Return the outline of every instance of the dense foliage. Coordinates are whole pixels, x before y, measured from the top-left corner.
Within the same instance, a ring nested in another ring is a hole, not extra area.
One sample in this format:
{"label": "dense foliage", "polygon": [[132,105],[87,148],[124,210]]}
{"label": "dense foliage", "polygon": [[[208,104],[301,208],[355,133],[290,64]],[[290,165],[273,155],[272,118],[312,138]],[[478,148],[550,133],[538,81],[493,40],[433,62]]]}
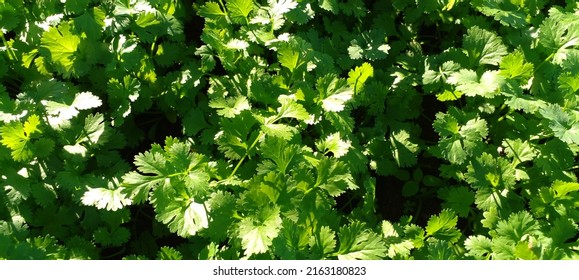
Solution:
{"label": "dense foliage", "polygon": [[579,10],[577,1],[515,0],[407,0],[376,1],[350,0],[232,0],[184,1],[170,0],[0,0],[0,144],[0,259],[536,259],[578,259],[579,186],[576,161],[579,150]]}

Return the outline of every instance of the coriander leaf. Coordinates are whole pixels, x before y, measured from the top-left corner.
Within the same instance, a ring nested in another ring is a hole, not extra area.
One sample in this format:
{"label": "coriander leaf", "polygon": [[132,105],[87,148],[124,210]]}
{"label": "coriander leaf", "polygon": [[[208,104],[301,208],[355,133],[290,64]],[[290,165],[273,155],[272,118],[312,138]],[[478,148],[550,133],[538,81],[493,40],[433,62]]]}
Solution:
{"label": "coriander leaf", "polygon": [[156,212],[156,219],[160,222],[167,225],[170,231],[173,232],[182,237],[196,236],[197,232],[205,228],[208,228],[209,223],[207,210],[205,204],[196,202],[193,198],[186,200],[176,196],[177,194],[172,191],[165,191],[161,188],[157,188],[153,192],[151,199]]}
{"label": "coriander leaf", "polygon": [[308,231],[302,226],[289,219],[284,218],[280,232],[280,234],[273,241],[273,250],[274,254],[282,259],[288,259],[292,260],[299,259],[304,259],[308,254],[308,238],[311,237]]}
{"label": "coriander leaf", "polygon": [[51,126],[57,128],[63,125],[69,120],[73,118],[79,114],[79,110],[85,110],[102,106],[102,101],[96,96],[89,92],[81,92],[76,95],[73,101],[69,103],[63,100],[62,102],[57,102],[53,100],[44,100],[41,102],[45,105],[48,115],[49,113],[48,120]]}
{"label": "coriander leaf", "polygon": [[566,177],[563,173],[564,170],[568,170],[573,166],[574,162],[574,153],[570,149],[569,145],[556,138],[541,145],[539,154],[534,161],[545,173],[547,175],[554,178],[561,178]]}
{"label": "coriander leaf", "polygon": [[291,37],[288,42],[282,44],[278,51],[278,60],[282,66],[288,69],[291,74],[291,78],[298,78],[303,75],[305,71],[309,71],[309,64],[313,59],[312,47],[310,43],[298,37]]}
{"label": "coriander leaf", "polygon": [[251,109],[249,102],[245,96],[236,96],[238,97],[219,98],[214,99],[209,102],[209,107],[217,109],[217,114],[224,117],[228,118],[232,118],[241,113],[241,111],[247,110]]}
{"label": "coriander leaf", "polygon": [[536,157],[537,153],[536,149],[530,145],[527,141],[524,141],[520,139],[510,140],[511,139],[506,139],[502,141],[502,145],[505,149],[506,154],[514,160],[514,164],[516,165],[523,162],[532,161]]}
{"label": "coriander leaf", "polygon": [[32,148],[33,135],[41,132],[39,128],[40,124],[40,118],[36,115],[30,115],[25,123],[23,124],[17,121],[6,124],[0,128],[1,143],[12,150],[11,154],[14,160],[22,162],[30,160],[34,156],[35,152]]}
{"label": "coriander leaf", "polygon": [[579,191],[579,183],[573,182],[565,182],[558,180],[557,180],[552,184],[551,188],[555,191],[555,198],[560,199],[566,199],[571,198],[571,197],[567,195],[572,192],[576,192]]}
{"label": "coriander leaf", "polygon": [[208,1],[197,10],[198,14],[206,20],[214,22],[218,24],[219,25],[225,25],[226,23],[226,19],[227,15],[221,8],[219,4],[212,1]]}
{"label": "coriander leaf", "polygon": [[335,197],[340,195],[348,189],[356,189],[358,188],[346,164],[335,159],[325,158],[319,161],[316,167],[317,175],[315,186],[319,187],[327,191],[331,196]]}
{"label": "coriander leaf", "polygon": [[487,153],[483,153],[482,155],[473,160],[468,167],[468,171],[465,176],[466,181],[471,184],[473,188],[478,189],[485,188],[500,189],[498,190],[509,189],[515,186],[516,181],[515,174],[515,167],[505,159],[501,157],[495,158],[491,155]]}
{"label": "coriander leaf", "polygon": [[70,24],[63,23],[59,28],[51,27],[48,31],[44,32],[41,38],[41,44],[40,53],[53,64],[57,71],[63,75],[66,78],[79,75],[78,70],[75,68],[78,63],[78,51],[81,40],[80,36],[72,34]]}
{"label": "coriander leaf", "polygon": [[254,5],[252,0],[230,0],[226,2],[226,6],[230,17],[233,22],[240,24],[248,23],[248,15],[252,12]]}
{"label": "coriander leaf", "polygon": [[415,165],[417,161],[417,154],[420,149],[418,145],[412,142],[410,138],[410,134],[405,130],[398,130],[391,133],[390,139],[391,149],[392,155],[394,159],[399,167],[409,167]]}
{"label": "coriander leaf", "polygon": [[451,113],[437,113],[433,126],[441,137],[437,146],[433,150],[441,156],[454,164],[461,164],[466,161],[467,157],[472,155],[479,150],[483,139],[487,137],[488,131],[486,120],[478,118],[471,119],[462,124],[457,117],[464,118],[460,116],[461,112],[453,109],[448,111]]}
{"label": "coriander leaf", "polygon": [[[124,175],[122,184],[123,192],[137,203],[145,201],[148,198],[150,190],[159,188],[160,192],[157,193],[157,197],[162,198],[160,203],[168,203],[163,201],[177,195],[182,199],[186,201],[199,201],[199,197],[204,197],[210,177],[207,173],[207,164],[205,156],[191,152],[191,147],[189,143],[183,143],[173,138],[168,137],[166,141],[164,150],[160,145],[156,144],[152,146],[151,150],[140,154],[135,157],[135,164],[138,170],[145,175],[132,171]],[[189,202],[182,202],[184,210],[196,212],[198,207],[186,208],[190,205],[196,205]],[[155,209],[161,212],[162,209]],[[185,232],[180,228],[181,233]],[[179,190],[178,194],[174,193]]]}
{"label": "coriander leaf", "polygon": [[442,205],[443,208],[453,209],[457,213],[459,217],[467,217],[471,211],[471,206],[475,200],[475,195],[466,187],[449,187],[440,189],[438,193],[440,198],[441,198],[445,201]]}
{"label": "coriander leaf", "polygon": [[442,101],[452,101],[459,100],[463,94],[463,93],[459,91],[455,91],[445,90],[443,92],[439,93],[436,94],[437,100]]}
{"label": "coriander leaf", "polygon": [[361,66],[357,66],[356,68],[349,71],[347,80],[350,87],[354,89],[354,93],[358,93],[363,91],[367,79],[374,76],[374,70],[371,64],[364,62]]}
{"label": "coriander leaf", "polygon": [[314,251],[316,255],[321,256],[320,259],[322,259],[331,254],[335,251],[336,243],[336,236],[334,232],[330,228],[326,226],[322,226],[319,230],[315,231],[310,237],[309,241],[309,245],[312,251]]}
{"label": "coriander leaf", "polygon": [[278,169],[282,174],[286,174],[286,172],[291,165],[294,158],[299,154],[300,150],[299,146],[291,144],[288,144],[288,142],[281,138],[267,137],[260,146],[260,150],[263,156],[274,161],[278,168]]}
{"label": "coriander leaf", "polygon": [[560,217],[553,222],[553,226],[547,235],[553,239],[553,243],[561,245],[563,244],[568,240],[574,237],[577,233],[579,229],[574,220],[569,218]]}
{"label": "coriander leaf", "polygon": [[285,124],[281,124],[267,123],[262,126],[262,131],[267,135],[273,137],[277,137],[282,138],[286,140],[290,140],[294,135],[298,133],[298,130],[294,127]]}
{"label": "coriander leaf", "polygon": [[109,136],[107,128],[104,122],[104,116],[100,113],[93,115],[91,114],[86,117],[83,131],[83,135],[77,139],[77,143],[87,142],[91,145],[101,145],[107,142]]}
{"label": "coriander leaf", "polygon": [[294,100],[290,98],[285,98],[284,96],[280,96],[278,99],[282,106],[277,109],[277,115],[276,119],[289,118],[294,118],[299,120],[304,121],[310,118],[310,116],[305,108]]}
{"label": "coriander leaf", "polygon": [[94,233],[94,238],[95,242],[99,243],[105,246],[119,246],[125,243],[129,240],[130,236],[130,232],[127,228],[123,227],[115,227],[111,229],[104,227],[99,227]]}
{"label": "coriander leaf", "polygon": [[475,26],[468,29],[467,34],[463,40],[463,48],[468,52],[471,67],[479,64],[498,65],[503,57],[508,54],[506,46],[502,43],[501,38],[494,33],[483,29],[477,26]]}
{"label": "coriander leaf", "polygon": [[527,25],[526,20],[526,16],[525,12],[521,11],[513,2],[501,0],[484,0],[480,1],[473,1],[472,5],[476,7],[482,13],[487,16],[491,16],[505,26],[510,26],[519,29],[523,28]]}
{"label": "coriander leaf", "polygon": [[130,199],[126,198],[125,194],[121,193],[122,189],[115,189],[115,190],[103,188],[89,188],[82,196],[81,200],[84,205],[97,207],[99,209],[105,209],[109,211],[115,211],[122,208],[127,205],[129,205],[133,202]]}
{"label": "coriander leaf", "polygon": [[426,228],[426,232],[428,236],[431,236],[441,240],[446,240],[454,243],[458,241],[461,236],[461,232],[456,228],[458,218],[454,211],[447,209],[443,209],[440,214],[436,216],[432,216],[428,221]]}
{"label": "coriander leaf", "polygon": [[334,112],[338,112],[343,111],[345,107],[345,103],[351,99],[353,94],[352,89],[348,85],[346,80],[340,79],[336,76],[332,74],[317,79],[316,87],[320,95],[319,100],[321,103],[322,107],[325,111]]}
{"label": "coriander leaf", "polygon": [[339,10],[338,1],[336,0],[320,0],[320,2],[319,7],[327,11],[329,11],[333,13],[334,14],[338,14]]}
{"label": "coriander leaf", "polygon": [[365,224],[358,221],[354,221],[348,225],[341,228],[338,236],[339,236],[340,245],[338,250],[335,254],[339,260],[378,260],[386,257],[387,247],[383,239],[376,233],[367,228]]}
{"label": "coriander leaf", "polygon": [[468,237],[465,241],[465,247],[468,251],[466,254],[470,256],[475,257],[475,259],[482,260],[489,259],[492,254],[492,241],[488,237],[481,235],[472,236]]}
{"label": "coriander leaf", "polygon": [[339,132],[328,135],[326,138],[316,142],[317,149],[321,151],[326,155],[331,152],[334,157],[337,158],[341,157],[348,153],[348,152],[351,147],[351,141],[347,140],[345,141],[341,140],[340,133]]}
{"label": "coriander leaf", "polygon": [[205,204],[209,212],[208,228],[212,229],[209,231],[203,232],[202,235],[207,235],[212,241],[221,242],[227,238],[234,223],[233,221],[234,217],[235,205],[236,199],[232,193],[220,191],[217,191],[212,193],[210,198],[206,202]]}
{"label": "coriander leaf", "polygon": [[504,78],[500,76],[498,71],[491,71],[491,70],[484,72],[480,78],[478,76],[475,71],[464,69],[454,73],[447,79],[448,84],[456,85],[456,89],[467,96],[482,96],[486,98],[493,98],[499,94],[499,90],[504,83]]}
{"label": "coriander leaf", "polygon": [[242,248],[243,246],[245,256],[249,256],[267,252],[269,248],[272,244],[272,240],[278,236],[282,225],[282,220],[280,216],[280,210],[278,206],[270,207],[269,205],[258,210],[258,213],[244,218],[239,222],[238,234],[242,241]]}
{"label": "coriander leaf", "polygon": [[538,235],[542,234],[539,224],[527,211],[522,211],[517,213],[512,213],[508,218],[508,220],[502,220],[497,223],[496,230],[496,234],[499,236],[505,237],[512,241],[517,242],[523,240],[523,237],[527,235]]}
{"label": "coriander leaf", "polygon": [[391,46],[387,44],[388,39],[386,35],[384,35],[388,33],[382,29],[372,29],[369,31],[365,31],[360,34],[350,41],[350,45],[348,48],[348,53],[351,59],[355,60],[360,59],[366,58],[372,61],[386,58],[389,52],[390,52]]}
{"label": "coriander leaf", "polygon": [[577,15],[562,12],[556,8],[551,8],[549,11],[549,17],[542,22],[539,31],[539,43],[549,50],[550,54],[554,55],[553,59],[557,62],[565,60],[570,47],[579,46],[579,25],[577,22]]}
{"label": "coriander leaf", "polygon": [[533,64],[526,62],[524,55],[521,51],[516,51],[503,57],[499,65],[500,69],[500,74],[505,77],[510,78],[517,78],[523,80],[527,80],[532,77],[534,68]]}
{"label": "coriander leaf", "polygon": [[553,131],[555,136],[564,142],[569,144],[573,143],[575,144],[579,144],[579,124],[576,120],[574,116],[564,111],[559,105],[555,104],[550,104],[545,107],[540,109],[539,111],[542,116],[549,121],[549,127]]}
{"label": "coriander leaf", "polygon": [[160,260],[182,260],[183,258],[182,253],[177,250],[171,247],[165,246],[160,248],[159,252],[157,254],[157,259]]}

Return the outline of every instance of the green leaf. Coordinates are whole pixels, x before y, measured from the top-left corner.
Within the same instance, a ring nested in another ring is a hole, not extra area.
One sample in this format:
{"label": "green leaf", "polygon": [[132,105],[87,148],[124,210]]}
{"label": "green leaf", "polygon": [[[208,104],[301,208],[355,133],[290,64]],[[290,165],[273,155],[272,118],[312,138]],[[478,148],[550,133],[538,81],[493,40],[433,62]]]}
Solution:
{"label": "green leaf", "polygon": [[[79,16],[74,19],[74,25],[77,32],[82,36],[86,36],[87,39],[95,41],[99,40],[102,36],[102,32],[105,26],[105,21],[106,15],[104,10],[98,7],[92,8],[82,8],[83,13]],[[72,2],[78,2],[76,1],[71,1],[66,4]]]}
{"label": "green leaf", "polygon": [[508,220],[502,220],[497,223],[496,230],[496,235],[504,237],[515,242],[523,241],[524,236],[529,235],[538,235],[542,234],[539,224],[529,213],[525,211],[520,211],[522,212],[513,213],[509,216]]}
{"label": "green leaf", "polygon": [[84,11],[87,7],[90,1],[91,0],[80,0],[78,1],[74,1],[66,2],[65,5],[66,10],[73,13],[79,14]]}
{"label": "green leaf", "polygon": [[503,157],[495,158],[491,155],[487,153],[483,153],[481,156],[472,161],[468,167],[468,171],[465,177],[466,181],[471,184],[473,188],[477,189],[486,188],[499,189],[497,190],[508,189],[514,187],[516,183],[515,170],[514,166]]}
{"label": "green leaf", "polygon": [[273,160],[277,166],[279,171],[284,175],[288,171],[288,167],[290,167],[293,160],[299,153],[300,150],[298,145],[292,145],[288,144],[288,142],[281,138],[267,137],[264,141],[260,147],[261,152],[264,157]]}
{"label": "green leaf", "polygon": [[32,148],[33,135],[41,132],[39,128],[40,124],[40,118],[36,115],[31,115],[24,124],[16,121],[8,123],[0,128],[1,142],[4,146],[8,147],[11,151],[12,158],[17,161],[24,162],[29,160],[34,157],[35,152]]}
{"label": "green leaf", "polygon": [[555,193],[555,198],[559,198],[560,199],[565,198],[569,198],[568,194],[579,191],[579,183],[573,182],[566,182],[558,180],[556,180],[552,185],[551,187]]}
{"label": "green leaf", "polygon": [[445,90],[443,92],[439,93],[436,94],[437,100],[442,101],[453,101],[458,100],[462,97],[463,93],[459,91],[455,91]]}
{"label": "green leaf", "polygon": [[226,6],[230,17],[233,22],[240,24],[248,23],[248,16],[253,10],[254,5],[252,0],[230,0],[226,2]]}
{"label": "green leaf", "polygon": [[438,146],[434,148],[434,151],[444,158],[455,164],[461,164],[465,162],[468,157],[476,153],[480,148],[482,144],[482,140],[488,136],[487,122],[483,119],[478,118],[467,119],[472,116],[463,116],[463,113],[455,108],[451,108],[448,113],[437,113],[433,126],[441,137],[439,141]]}
{"label": "green leaf", "polygon": [[474,257],[479,260],[484,260],[489,259],[492,254],[492,241],[488,237],[481,235],[472,236],[468,237],[465,241],[465,248],[469,251],[465,254]]}
{"label": "green leaf", "polygon": [[109,211],[115,211],[124,207],[124,206],[131,205],[132,201],[126,198],[124,194],[122,193],[120,188],[115,190],[103,188],[89,188],[82,196],[81,200],[84,205],[97,207],[99,209],[105,209]]}
{"label": "green leaf", "polygon": [[278,60],[281,65],[289,70],[291,74],[290,78],[290,82],[301,77],[305,72],[310,70],[316,65],[311,65],[312,59],[313,61],[312,45],[308,42],[298,37],[291,37],[288,42],[282,44],[277,53],[278,57]]}
{"label": "green leaf", "polygon": [[575,46],[579,46],[579,25],[577,22],[578,17],[574,14],[560,12],[562,11],[554,7],[549,10],[549,18],[545,19],[542,23],[539,30],[539,43],[547,49],[550,53],[554,55],[553,59],[557,62],[559,62],[565,59],[570,48]]}
{"label": "green leaf", "polygon": [[486,16],[491,16],[505,26],[510,26],[518,29],[523,28],[527,26],[526,20],[526,16],[525,12],[520,10],[516,5],[515,2],[500,0],[485,0],[481,1],[473,1],[472,5],[474,6]]}
{"label": "green leaf", "polygon": [[454,210],[458,215],[460,217],[467,217],[472,210],[471,206],[475,200],[475,195],[466,187],[449,187],[440,189],[438,193],[440,198],[446,201],[442,205],[442,207]]}
{"label": "green leaf", "polygon": [[220,191],[217,191],[212,194],[205,204],[209,212],[209,222],[208,227],[212,231],[206,231],[201,234],[206,235],[213,241],[220,242],[227,238],[234,223],[234,216],[236,199],[232,193]]}
{"label": "green leaf", "polygon": [[350,45],[348,48],[348,53],[351,59],[356,60],[365,58],[372,61],[376,60],[385,59],[390,52],[391,46],[387,44],[388,39],[386,35],[387,33],[385,30],[378,28],[368,31],[364,31],[360,34],[350,41]]}
{"label": "green leaf", "polygon": [[579,229],[574,220],[569,218],[559,218],[553,222],[553,226],[547,235],[552,238],[555,245],[562,245],[567,241],[573,238],[577,233]]}
{"label": "green leaf", "polygon": [[399,167],[410,167],[415,165],[417,161],[417,154],[420,149],[418,145],[412,142],[410,138],[410,134],[405,130],[392,131],[390,138],[391,150],[392,156]]}
{"label": "green leaf", "polygon": [[267,252],[269,248],[272,244],[272,240],[277,237],[280,231],[282,223],[279,207],[276,206],[272,207],[264,207],[259,210],[259,212],[254,215],[248,216],[242,219],[239,223],[239,227],[238,232],[239,236],[242,240],[242,248],[243,246],[245,256],[249,256]]}
{"label": "green leaf", "polygon": [[361,66],[357,66],[356,68],[349,71],[347,80],[350,87],[354,89],[354,93],[358,93],[363,91],[367,79],[374,76],[374,70],[371,64],[364,62]]}
{"label": "green leaf", "polygon": [[429,239],[426,245],[427,253],[428,251],[427,259],[432,260],[454,260],[458,258],[456,254],[453,249],[453,245],[450,241],[435,239]]}
{"label": "green leaf", "polygon": [[338,14],[339,10],[338,1],[336,0],[318,0],[320,8],[324,9],[324,10],[332,12],[334,14]]}
{"label": "green leaf", "polygon": [[576,120],[574,116],[564,111],[559,105],[555,104],[550,104],[545,107],[540,109],[540,113],[545,119],[549,120],[549,127],[553,131],[555,136],[564,142],[569,144],[573,143],[575,144],[579,144],[579,124]]}
{"label": "green leaf", "polygon": [[101,145],[107,142],[109,137],[109,134],[104,122],[104,116],[100,113],[95,114],[91,114],[86,117],[82,136],[77,139],[77,143],[88,142],[89,145]]}
{"label": "green leaf", "polygon": [[418,192],[420,187],[418,183],[415,181],[408,181],[403,185],[402,189],[402,193],[401,193],[403,197],[410,197],[416,195]]}
{"label": "green leaf", "polygon": [[[159,187],[160,189],[156,196],[160,199],[160,203],[170,203],[164,200],[171,200],[173,196],[177,196],[175,192],[179,191],[178,196],[182,200],[181,202],[175,201],[175,205],[170,205],[176,209],[181,207],[183,211],[189,211],[189,214],[201,213],[197,202],[206,195],[206,190],[210,178],[207,172],[207,164],[206,159],[203,155],[191,152],[191,147],[189,143],[183,143],[173,138],[166,138],[164,150],[159,144],[154,144],[150,151],[140,154],[135,157],[135,164],[138,170],[145,175],[132,171],[124,175],[122,184],[123,192],[137,203],[147,200],[150,191]],[[161,212],[164,208],[156,209]]]}
{"label": "green leaf", "polygon": [[93,235],[95,242],[99,243],[105,246],[119,246],[125,243],[129,240],[130,236],[130,232],[127,228],[123,227],[116,227],[112,228],[100,227],[95,231]]}
{"label": "green leaf", "polygon": [[498,71],[494,71],[490,70],[483,73],[481,77],[479,78],[475,71],[464,69],[454,73],[447,79],[448,84],[456,85],[456,89],[467,96],[481,96],[487,98],[492,98],[499,95],[499,90],[504,83],[504,78],[500,76]]}
{"label": "green leaf", "polygon": [[574,153],[570,150],[569,145],[556,138],[541,145],[540,152],[536,158],[534,162],[549,176],[556,178],[562,178],[563,176],[562,171],[570,169],[574,163]]}
{"label": "green leaf", "polygon": [[284,96],[280,96],[278,99],[282,106],[277,109],[277,115],[276,119],[290,118],[294,118],[302,121],[306,120],[310,118],[310,116],[306,109],[300,104],[296,101],[290,98],[285,98]]}
{"label": "green leaf", "polygon": [[524,141],[520,139],[511,140],[509,139],[504,139],[501,146],[505,147],[505,152],[508,156],[514,160],[514,164],[516,165],[523,162],[532,161],[536,157],[537,153],[536,149],[530,145],[527,141]]}
{"label": "green leaf", "polygon": [[184,258],[183,257],[182,253],[171,247],[165,246],[160,248],[159,252],[157,254],[157,260],[181,260]]}
{"label": "green leaf", "polygon": [[59,73],[61,74],[66,78],[79,75],[78,71],[76,68],[78,61],[77,53],[81,40],[80,36],[71,33],[71,27],[65,23],[58,28],[54,27],[50,27],[48,31],[44,32],[41,38],[41,45],[40,52],[45,58],[49,60]]}
{"label": "green leaf", "polygon": [[527,260],[537,260],[539,259],[537,255],[533,252],[530,244],[526,241],[519,241],[515,247],[515,255],[518,259]]}
{"label": "green leaf", "polygon": [[348,140],[344,141],[341,138],[339,132],[328,135],[325,139],[317,141],[316,144],[317,149],[321,151],[326,155],[331,152],[335,158],[339,158],[347,154],[351,146],[351,141]]}
{"label": "green leaf", "polygon": [[203,5],[199,7],[198,12],[199,16],[203,17],[206,20],[214,22],[218,24],[218,25],[222,25],[226,24],[227,16],[227,15],[221,8],[219,4],[211,1],[208,1]]}
{"label": "green leaf", "polygon": [[526,80],[532,77],[534,68],[533,64],[526,62],[525,58],[523,53],[518,50],[503,57],[500,63],[500,74],[505,77],[510,78],[517,78],[522,80]]}
{"label": "green leaf", "polygon": [[431,236],[441,240],[446,240],[452,242],[457,242],[460,238],[462,234],[456,227],[458,218],[454,211],[447,209],[443,209],[439,215],[432,216],[428,221],[426,228],[426,232],[428,236]]}
{"label": "green leaf", "polygon": [[343,111],[345,107],[345,103],[351,99],[353,94],[352,89],[348,86],[347,81],[343,79],[340,79],[336,76],[331,74],[320,78],[317,81],[316,86],[320,96],[321,105],[324,110],[330,112],[338,112]]}
{"label": "green leaf", "polygon": [[331,196],[335,197],[340,195],[348,189],[357,189],[358,187],[355,183],[347,165],[342,162],[336,160],[336,159],[325,158],[320,160],[316,167],[317,173],[317,177],[315,185],[316,186],[327,191]]}
{"label": "green leaf", "polygon": [[502,42],[500,38],[494,33],[483,29],[477,26],[475,26],[468,29],[467,34],[463,40],[463,47],[468,53],[471,66],[479,64],[498,65],[503,57],[508,54],[507,48]]}
{"label": "green leaf", "polygon": [[182,237],[196,236],[197,232],[208,227],[209,223],[207,209],[204,203],[198,203],[192,198],[185,200],[179,197],[176,197],[176,194],[172,192],[162,191],[162,188],[158,188],[153,191],[151,199],[156,212],[156,219],[160,222],[167,225],[170,231]]}
{"label": "green leaf", "polygon": [[79,114],[79,110],[85,110],[99,107],[103,104],[99,97],[95,96],[90,92],[82,92],[77,94],[72,102],[68,102],[65,100],[59,101],[61,100],[55,101],[51,100],[47,101],[43,100],[42,104],[44,104],[49,115],[48,119],[51,126],[57,128],[61,126],[71,119],[75,117]]}
{"label": "green leaf", "polygon": [[330,228],[326,226],[322,226],[319,230],[314,232],[314,234],[310,236],[309,245],[312,251],[317,253],[317,255],[323,256],[319,259],[322,259],[327,256],[331,254],[335,251],[336,243],[336,236],[334,232]]}
{"label": "green leaf", "polygon": [[340,245],[338,251],[336,254],[339,260],[377,260],[386,258],[387,247],[381,236],[367,228],[365,224],[358,221],[354,221],[348,225],[341,228],[338,236],[339,236]]}
{"label": "green leaf", "polygon": [[217,114],[224,117],[228,118],[232,118],[241,113],[242,111],[252,109],[246,97],[244,96],[238,96],[236,97],[222,98],[218,98],[214,99],[209,102],[209,107],[217,109]]}

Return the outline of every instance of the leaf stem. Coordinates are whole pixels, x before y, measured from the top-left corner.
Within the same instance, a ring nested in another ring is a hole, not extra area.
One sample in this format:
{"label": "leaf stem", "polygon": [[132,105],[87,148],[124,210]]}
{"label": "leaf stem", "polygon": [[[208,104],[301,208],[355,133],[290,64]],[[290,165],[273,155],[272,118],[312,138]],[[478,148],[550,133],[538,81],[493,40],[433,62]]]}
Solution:
{"label": "leaf stem", "polygon": [[17,60],[16,54],[15,54],[13,49],[9,46],[7,41],[6,40],[3,32],[0,32],[0,36],[2,40],[4,46],[5,46],[10,60]]}
{"label": "leaf stem", "polygon": [[239,168],[245,159],[249,154],[249,150],[250,152],[257,144],[260,138],[264,136],[264,132],[262,131],[261,130],[259,134],[249,148],[247,149],[245,154],[244,155],[239,161],[232,172],[227,178],[228,179],[232,178],[236,173]]}

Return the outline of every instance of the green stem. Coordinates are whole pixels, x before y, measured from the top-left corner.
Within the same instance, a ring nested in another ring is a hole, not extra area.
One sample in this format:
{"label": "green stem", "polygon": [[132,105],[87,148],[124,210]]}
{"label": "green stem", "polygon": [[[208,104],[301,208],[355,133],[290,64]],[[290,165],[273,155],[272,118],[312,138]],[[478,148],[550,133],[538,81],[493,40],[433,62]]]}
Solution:
{"label": "green stem", "polygon": [[260,138],[265,134],[261,130],[259,134],[252,144],[247,150],[245,154],[239,161],[230,175],[229,175],[227,179],[229,179],[233,177],[236,173],[239,168],[245,159],[249,154],[249,150],[250,152],[257,144]]}
{"label": "green stem", "polygon": [[6,47],[8,55],[10,60],[17,60],[16,54],[15,54],[13,49],[9,46],[7,41],[6,40],[3,32],[0,32],[0,36],[2,40],[4,46]]}
{"label": "green stem", "polygon": [[155,49],[156,45],[157,37],[156,35],[151,45],[150,52],[152,53],[149,55],[154,56]]}
{"label": "green stem", "polygon": [[536,73],[542,66],[549,61],[554,57],[555,53],[553,53],[549,55],[544,61],[539,64],[540,65],[536,67],[534,72]]}

